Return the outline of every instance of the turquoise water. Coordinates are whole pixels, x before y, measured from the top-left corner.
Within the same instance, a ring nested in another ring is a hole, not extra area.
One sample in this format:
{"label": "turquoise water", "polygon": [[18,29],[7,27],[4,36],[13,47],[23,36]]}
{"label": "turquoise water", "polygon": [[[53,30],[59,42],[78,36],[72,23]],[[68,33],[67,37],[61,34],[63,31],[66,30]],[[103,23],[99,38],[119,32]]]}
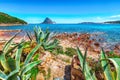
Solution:
{"label": "turquoise water", "polygon": [[[84,33],[94,33],[102,34],[100,35],[100,36],[105,38],[106,42],[109,42],[116,43],[120,42],[120,24],[28,24],[28,25],[12,26],[4,27],[0,27],[1,31],[2,29],[13,30],[20,29],[24,31],[28,31],[32,32],[34,27],[36,26],[40,26],[44,31],[46,28],[50,28],[48,29],[52,32],[62,33],[65,32],[71,33],[75,32]],[[105,33],[103,34],[100,33]]]}

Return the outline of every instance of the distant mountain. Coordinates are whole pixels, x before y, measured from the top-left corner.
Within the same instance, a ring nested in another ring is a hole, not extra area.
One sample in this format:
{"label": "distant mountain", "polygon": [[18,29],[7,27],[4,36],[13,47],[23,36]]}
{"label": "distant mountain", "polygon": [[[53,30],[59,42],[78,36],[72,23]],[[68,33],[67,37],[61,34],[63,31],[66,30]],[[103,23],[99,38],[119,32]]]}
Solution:
{"label": "distant mountain", "polygon": [[14,17],[2,12],[0,12],[0,24],[27,24],[27,22],[25,22],[25,21],[18,18]]}
{"label": "distant mountain", "polygon": [[51,19],[47,17],[42,23],[43,24],[55,24],[55,22],[51,20]]}
{"label": "distant mountain", "polygon": [[118,21],[109,21],[103,23],[114,24],[120,24],[120,20],[116,20]]}
{"label": "distant mountain", "polygon": [[78,24],[98,24],[100,23],[90,22],[82,22],[80,23]]}

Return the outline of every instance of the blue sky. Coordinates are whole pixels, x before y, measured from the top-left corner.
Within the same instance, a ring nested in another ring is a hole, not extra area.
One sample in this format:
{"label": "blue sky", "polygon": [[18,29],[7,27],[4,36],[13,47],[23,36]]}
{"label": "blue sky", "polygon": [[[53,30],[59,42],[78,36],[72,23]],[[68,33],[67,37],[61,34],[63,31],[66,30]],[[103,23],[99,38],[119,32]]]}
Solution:
{"label": "blue sky", "polygon": [[23,19],[29,23],[38,23],[42,22],[46,17],[52,18],[51,19],[58,23],[72,23],[87,22],[100,22],[112,20],[120,20],[120,0],[0,0],[0,11],[3,12],[7,13],[13,16],[15,16],[19,18]]}

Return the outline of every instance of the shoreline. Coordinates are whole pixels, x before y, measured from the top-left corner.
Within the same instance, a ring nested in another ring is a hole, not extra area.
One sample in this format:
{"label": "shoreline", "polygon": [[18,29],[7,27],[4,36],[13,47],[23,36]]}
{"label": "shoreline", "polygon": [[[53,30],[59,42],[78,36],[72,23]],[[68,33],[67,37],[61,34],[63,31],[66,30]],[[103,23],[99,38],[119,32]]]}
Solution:
{"label": "shoreline", "polygon": [[28,25],[26,24],[9,24],[11,23],[6,24],[2,23],[1,25],[0,23],[0,27],[3,26],[3,27],[12,26],[24,25]]}
{"label": "shoreline", "polygon": [[15,29],[17,30],[0,30],[0,32],[21,32],[23,30],[19,29]]}
{"label": "shoreline", "polygon": [[[82,51],[84,52],[86,47],[88,47],[88,51],[89,53],[88,55],[94,58],[98,58],[101,48],[104,44],[103,45],[103,41],[102,43],[98,42],[98,40],[101,41],[105,39],[99,38],[101,39],[97,38],[92,38],[91,40],[91,37],[95,35],[96,36],[98,36],[94,34],[90,34],[84,33],[85,34],[74,33],[68,34],[70,33],[60,33],[58,34],[54,36],[53,35],[53,40],[54,38],[59,40],[60,42],[60,46],[64,47],[63,48],[63,49],[70,48],[74,48],[79,47],[81,50]],[[21,34],[22,30],[0,30],[0,45],[3,45],[3,43],[10,39],[10,38],[14,35],[10,33],[15,33],[20,32]],[[113,50],[116,54],[119,54],[120,50],[120,44],[115,44],[117,45],[112,46],[114,45],[110,46],[113,47],[111,51],[111,48],[108,48],[104,47],[106,53],[108,53]],[[23,36],[19,35],[18,34],[14,40],[15,43],[18,43],[23,39],[27,41],[29,40],[28,36],[24,35]]]}

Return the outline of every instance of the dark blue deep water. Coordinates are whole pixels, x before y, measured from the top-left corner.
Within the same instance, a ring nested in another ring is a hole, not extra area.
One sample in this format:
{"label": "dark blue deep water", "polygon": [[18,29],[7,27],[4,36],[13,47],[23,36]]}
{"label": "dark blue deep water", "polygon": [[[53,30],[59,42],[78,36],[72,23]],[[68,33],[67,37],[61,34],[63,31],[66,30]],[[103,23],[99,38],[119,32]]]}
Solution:
{"label": "dark blue deep water", "polygon": [[[102,35],[101,36],[105,38],[107,42],[110,42],[115,43],[120,42],[120,24],[28,24],[28,25],[12,26],[4,27],[0,27],[1,30],[5,29],[6,30],[14,30],[18,29],[16,30],[20,29],[24,31],[28,31],[33,32],[33,28],[36,26],[38,26],[42,28],[44,31],[47,27],[51,32],[64,33],[62,32],[74,33],[72,32],[86,33],[96,33],[100,34]],[[105,33],[103,34],[100,33]]]}

